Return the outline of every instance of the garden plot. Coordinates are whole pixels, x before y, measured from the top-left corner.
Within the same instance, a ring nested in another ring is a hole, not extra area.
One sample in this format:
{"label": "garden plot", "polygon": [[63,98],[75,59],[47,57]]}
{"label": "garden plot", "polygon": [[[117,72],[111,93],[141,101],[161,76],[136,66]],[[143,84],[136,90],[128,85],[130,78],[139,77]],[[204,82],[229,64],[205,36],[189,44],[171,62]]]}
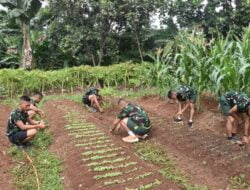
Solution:
{"label": "garden plot", "polygon": [[82,113],[77,113],[74,109],[64,105],[61,105],[56,108],[58,108],[64,113],[64,117],[67,123],[64,127],[66,130],[68,135],[72,140],[75,148],[81,150],[81,152],[79,152],[80,158],[83,163],[81,167],[87,168],[90,176],[91,176],[95,183],[99,184],[99,188],[94,189],[113,189],[120,190],[118,189],[133,190],[160,189],[180,189],[165,179],[155,170],[145,164],[138,158],[133,155],[125,148],[116,144],[110,136],[93,124],[86,121]]}

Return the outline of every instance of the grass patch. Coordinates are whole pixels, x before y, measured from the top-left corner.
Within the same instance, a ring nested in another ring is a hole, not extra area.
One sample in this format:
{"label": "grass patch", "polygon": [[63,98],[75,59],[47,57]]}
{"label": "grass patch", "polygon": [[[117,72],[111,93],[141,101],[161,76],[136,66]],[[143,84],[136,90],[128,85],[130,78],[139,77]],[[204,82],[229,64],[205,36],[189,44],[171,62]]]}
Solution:
{"label": "grass patch", "polygon": [[230,179],[230,187],[231,185],[230,189],[233,190],[237,190],[241,189],[250,190],[250,183],[246,180],[245,175],[238,175],[240,176],[235,176]]}
{"label": "grass patch", "polygon": [[170,156],[164,151],[162,149],[160,145],[149,141],[145,141],[143,142],[137,143],[134,148],[135,151],[140,158],[147,161],[151,162],[156,165],[159,166],[159,171],[163,176],[188,190],[206,190],[209,188],[197,186],[192,184],[191,183],[187,176],[180,171],[176,169],[175,162],[174,164],[174,159]]}
{"label": "grass patch", "polygon": [[[32,148],[25,151],[32,159],[33,163],[37,170],[40,183],[40,190],[63,190],[62,182],[60,177],[61,167],[61,162],[47,150],[48,146],[51,142],[51,135],[47,130],[43,130],[45,131],[40,131],[33,142],[34,144]],[[10,154],[17,163],[14,167],[13,171],[14,177],[14,183],[18,190],[19,189],[26,190],[37,189],[36,179],[32,165],[28,161],[25,154],[19,149],[15,146],[12,146],[9,151]]]}

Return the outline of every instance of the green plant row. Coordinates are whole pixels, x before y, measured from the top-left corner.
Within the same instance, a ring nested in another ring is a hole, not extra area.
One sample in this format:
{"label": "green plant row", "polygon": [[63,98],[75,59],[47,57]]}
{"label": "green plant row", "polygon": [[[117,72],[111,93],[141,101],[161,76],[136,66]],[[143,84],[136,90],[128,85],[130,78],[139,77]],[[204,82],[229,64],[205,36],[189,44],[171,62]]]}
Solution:
{"label": "green plant row", "polygon": [[90,85],[94,85],[101,81],[106,86],[115,86],[122,85],[126,86],[130,85],[130,81],[133,79],[137,79],[140,74],[141,70],[141,65],[133,64],[119,64],[106,67],[99,67],[83,66],[71,68],[64,69],[55,71],[41,71],[39,70],[27,71],[20,69],[12,70],[14,69],[6,69],[0,70],[0,88],[5,90],[7,94],[11,97],[16,94],[22,94],[26,91],[34,91],[36,90],[41,91],[59,89],[63,92],[64,90],[71,91],[75,88],[83,88]]}
{"label": "green plant row", "polygon": [[162,184],[162,182],[157,179],[156,178],[153,182],[143,185],[142,185],[138,188],[135,189],[125,188],[125,190],[148,190],[153,188],[154,187]]}
{"label": "green plant row", "polygon": [[115,177],[127,174],[132,173],[138,170],[138,169],[136,166],[135,168],[125,171],[115,172],[111,172],[100,175],[96,175],[92,178],[96,180],[97,180],[109,178]]}
{"label": "green plant row", "polygon": [[81,135],[75,135],[74,138],[79,138],[86,137],[90,137],[103,136],[105,135],[105,133],[99,132],[100,133],[85,134],[87,135],[81,134],[83,135],[79,134]]}
{"label": "green plant row", "polygon": [[[76,139],[73,141],[77,143],[76,144],[75,147],[77,144],[78,148],[80,144],[93,143],[98,141],[109,140],[111,139],[107,136],[102,136],[100,137],[93,137],[81,139]],[[100,146],[108,146],[109,144],[100,145],[99,143],[99,145],[87,146],[89,147],[84,147],[86,150],[86,148],[90,148],[93,147],[95,149],[99,148],[97,147]]]}
{"label": "green plant row", "polygon": [[136,165],[138,163],[136,162],[130,162],[122,164],[115,166],[112,165],[108,166],[98,166],[93,168],[92,171],[99,172],[112,170],[117,169],[126,168],[130,166]]}
{"label": "green plant row", "polygon": [[120,157],[110,160],[104,160],[100,162],[91,162],[86,165],[86,166],[91,167],[99,166],[103,165],[108,164],[116,163],[125,161],[131,158],[132,157],[129,156],[125,157]]}
{"label": "green plant row", "polygon": [[120,147],[116,147],[114,148],[110,148],[98,150],[94,150],[86,151],[83,153],[81,154],[84,156],[94,155],[99,154],[97,155],[109,153],[115,151],[123,149]]}
{"label": "green plant row", "polygon": [[[113,147],[116,145],[114,144],[106,144],[102,145],[99,145],[87,147],[84,148],[84,150],[95,150],[105,148]],[[108,138],[107,136],[106,138]]]}
{"label": "green plant row", "polygon": [[96,145],[108,143],[111,143],[113,141],[111,140],[99,140],[99,141],[87,143],[81,144],[77,144],[74,146],[79,147],[86,147]]}
{"label": "green plant row", "polygon": [[[99,132],[98,132],[96,128],[95,130],[91,129],[93,130],[83,131],[69,132],[68,135],[73,136],[77,138],[78,136],[85,135],[100,134],[102,133]],[[103,132],[102,135],[103,134],[104,134]]]}
{"label": "green plant row", "polygon": [[114,158],[118,156],[126,154],[124,153],[126,152],[122,152],[120,153],[116,153],[104,155],[98,155],[90,157],[88,157],[81,160],[85,161],[91,161],[100,160],[108,158]]}
{"label": "green plant row", "polygon": [[137,176],[133,177],[130,177],[126,179],[118,179],[110,181],[106,181],[104,182],[104,186],[110,186],[112,185],[125,183],[131,181],[139,180],[150,176],[153,174],[150,172],[146,172],[148,173],[141,174]]}

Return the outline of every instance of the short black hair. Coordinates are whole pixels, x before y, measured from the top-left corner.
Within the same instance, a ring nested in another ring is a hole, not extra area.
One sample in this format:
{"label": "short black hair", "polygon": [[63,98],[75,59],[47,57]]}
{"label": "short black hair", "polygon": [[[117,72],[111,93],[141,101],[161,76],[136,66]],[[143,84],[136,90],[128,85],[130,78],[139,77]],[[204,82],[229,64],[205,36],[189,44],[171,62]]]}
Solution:
{"label": "short black hair", "polygon": [[31,100],[29,96],[23,95],[25,96],[21,96],[20,98],[20,101],[23,101],[30,102]]}
{"label": "short black hair", "polygon": [[121,101],[125,101],[125,102],[127,101],[123,98],[119,98],[117,102],[117,104],[120,104]]}
{"label": "short black hair", "polygon": [[34,92],[33,94],[34,96],[38,96],[42,98],[45,96],[40,92],[36,91],[38,92]]}
{"label": "short black hair", "polygon": [[167,94],[168,98],[171,99],[172,99],[173,91],[174,90],[169,90]]}

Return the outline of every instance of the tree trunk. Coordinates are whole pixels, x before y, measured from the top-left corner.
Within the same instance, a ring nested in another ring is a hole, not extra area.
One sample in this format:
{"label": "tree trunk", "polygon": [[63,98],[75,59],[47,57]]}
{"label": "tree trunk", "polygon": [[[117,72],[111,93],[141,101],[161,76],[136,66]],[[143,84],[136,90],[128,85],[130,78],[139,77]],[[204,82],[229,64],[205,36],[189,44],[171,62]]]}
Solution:
{"label": "tree trunk", "polygon": [[138,47],[138,48],[140,55],[141,61],[144,62],[143,56],[140,43],[138,36],[137,31],[135,32],[136,36],[136,39]]}
{"label": "tree trunk", "polygon": [[22,67],[27,70],[32,69],[32,61],[33,57],[32,57],[31,40],[30,31],[30,27],[29,23],[21,19],[21,27],[23,38],[22,55]]}

